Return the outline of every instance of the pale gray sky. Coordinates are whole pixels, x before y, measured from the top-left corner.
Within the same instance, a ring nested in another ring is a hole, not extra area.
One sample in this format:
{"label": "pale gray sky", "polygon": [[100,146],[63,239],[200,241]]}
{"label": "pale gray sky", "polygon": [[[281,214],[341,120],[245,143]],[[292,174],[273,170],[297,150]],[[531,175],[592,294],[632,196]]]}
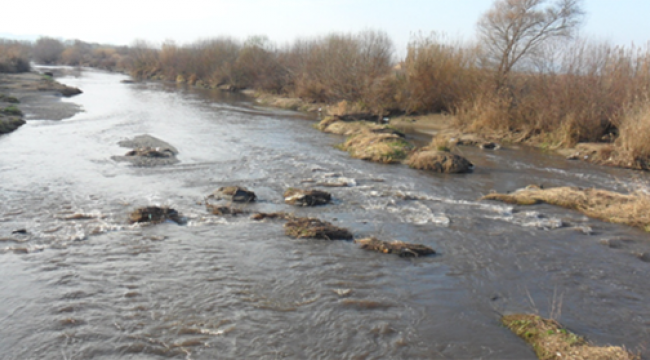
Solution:
{"label": "pale gray sky", "polygon": [[[107,1],[71,0],[22,0],[5,2],[2,6],[2,20],[0,24],[0,38],[8,35],[33,36],[43,35],[67,39],[79,39],[90,42],[110,43],[118,45],[129,44],[135,39],[143,39],[155,42],[171,39],[181,43],[222,35],[243,39],[251,35],[265,35],[277,43],[287,42],[299,37],[322,35],[332,32],[346,32],[367,29],[385,30],[395,42],[398,51],[404,48],[411,34],[420,31],[427,33],[434,31],[444,33],[451,37],[473,38],[477,18],[489,8],[494,0],[210,0],[157,0],[117,0]],[[600,40],[606,40],[619,44],[645,44],[650,38],[650,0],[585,0],[584,5],[587,15],[581,34]]]}

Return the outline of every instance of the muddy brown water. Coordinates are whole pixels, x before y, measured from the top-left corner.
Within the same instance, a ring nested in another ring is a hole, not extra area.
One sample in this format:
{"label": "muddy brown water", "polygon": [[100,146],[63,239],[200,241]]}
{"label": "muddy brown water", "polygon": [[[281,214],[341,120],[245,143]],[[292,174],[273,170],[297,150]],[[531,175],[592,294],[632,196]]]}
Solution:
{"label": "muddy brown water", "polygon": [[[645,179],[644,174],[576,162],[519,148],[492,152],[462,147],[461,152],[477,166],[473,174],[441,175],[354,160],[332,146],[342,139],[316,131],[310,118],[291,112],[262,108],[237,95],[152,84],[121,84],[125,76],[88,70],[60,80],[85,92],[67,101],[79,104],[85,111],[63,121],[32,120],[13,134],[0,137],[0,350],[2,359],[437,359],[535,359],[532,350],[499,323],[500,314],[523,311],[555,316],[566,326],[598,344],[624,345],[647,356],[650,336],[650,236],[639,230],[589,219],[575,212],[550,206],[518,207],[475,200],[492,190],[509,191],[530,184],[588,186],[623,190]],[[288,211],[316,217],[350,229],[358,237],[369,236],[424,244],[437,250],[436,256],[412,260],[360,250],[353,242],[293,240],[283,235],[281,222],[255,222],[246,217],[220,218],[209,214],[199,202],[218,187],[237,184],[256,191],[259,202],[241,207],[253,211]],[[125,153],[118,141],[148,133],[178,148],[178,165],[139,168],[110,158]],[[313,208],[292,208],[281,201],[285,188],[314,185],[305,181],[349,183],[349,187],[321,188],[333,193],[333,205]],[[187,217],[187,225],[168,223],[152,226],[128,225],[128,211],[147,205],[170,205]],[[67,216],[84,213],[91,218],[66,220]],[[25,228],[27,234],[11,234]]]}

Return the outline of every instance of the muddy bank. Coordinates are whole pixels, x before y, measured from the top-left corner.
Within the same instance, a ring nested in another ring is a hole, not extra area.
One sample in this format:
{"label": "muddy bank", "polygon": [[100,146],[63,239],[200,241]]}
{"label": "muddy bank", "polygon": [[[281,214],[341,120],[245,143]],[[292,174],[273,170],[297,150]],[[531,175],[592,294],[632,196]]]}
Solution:
{"label": "muddy bank", "polygon": [[0,73],[0,93],[6,97],[14,98],[19,102],[14,105],[22,111],[24,120],[62,120],[73,116],[81,110],[79,106],[72,103],[60,101],[62,97],[69,97],[82,93],[79,89],[67,86],[56,81],[50,76],[35,72],[12,74]]}

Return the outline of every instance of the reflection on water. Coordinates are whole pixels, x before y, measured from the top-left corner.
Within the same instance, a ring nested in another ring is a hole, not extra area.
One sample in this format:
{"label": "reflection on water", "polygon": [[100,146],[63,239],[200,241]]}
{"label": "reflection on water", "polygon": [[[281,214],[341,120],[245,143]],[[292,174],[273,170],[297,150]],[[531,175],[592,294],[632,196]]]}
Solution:
{"label": "reflection on water", "polygon": [[[517,359],[536,358],[527,346],[498,323],[500,312],[536,311],[545,316],[561,307],[561,322],[599,344],[620,344],[636,350],[650,339],[649,264],[642,259],[650,250],[647,235],[637,230],[591,220],[577,213],[544,205],[527,208],[475,201],[490,190],[509,191],[529,184],[591,186],[623,190],[634,173],[573,162],[517,148],[491,152],[462,147],[462,152],[477,166],[474,174],[440,175],[355,160],[331,146],[342,139],[313,130],[312,120],[296,113],[260,108],[238,95],[170,87],[159,84],[121,84],[125,76],[89,71],[62,80],[85,91],[71,100],[82,105],[85,111],[62,122],[33,121],[11,135],[0,137],[0,260],[0,350],[7,359],[76,359],[227,358],[364,359],[387,358],[422,359],[452,358]],[[438,256],[411,260],[361,250],[351,242],[292,240],[284,236],[280,221],[255,222],[245,217],[219,218],[209,214],[199,202],[218,187],[239,184],[255,191],[260,201],[246,206],[251,211],[288,211],[316,217],[350,229],[357,237],[368,236],[425,244],[437,250]],[[179,164],[163,167],[136,167],[110,160],[128,150],[117,146],[118,141],[148,133],[177,147]],[[326,188],[335,196],[332,206],[296,210],[281,202],[285,188],[323,185],[339,181],[348,186]],[[128,225],[127,216],[133,208],[152,204],[172,206],[189,220],[185,226],[168,223],[155,226]]]}

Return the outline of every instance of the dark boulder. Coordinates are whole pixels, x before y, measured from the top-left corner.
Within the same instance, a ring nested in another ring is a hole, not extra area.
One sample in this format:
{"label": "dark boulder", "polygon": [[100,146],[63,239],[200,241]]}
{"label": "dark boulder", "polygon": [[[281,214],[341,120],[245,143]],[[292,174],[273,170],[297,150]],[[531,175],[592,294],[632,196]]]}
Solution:
{"label": "dark boulder", "polygon": [[218,200],[223,200],[235,202],[241,202],[245,203],[255,201],[256,197],[255,193],[243,187],[237,186],[228,186],[226,187],[222,187],[215,191],[210,197],[214,198]]}
{"label": "dark boulder", "polygon": [[396,254],[402,257],[416,257],[436,254],[435,250],[426,246],[418,244],[411,244],[399,241],[387,242],[379,240],[373,237],[356,240],[354,242],[360,244],[362,249],[370,250],[388,254]]}
{"label": "dark boulder", "polygon": [[327,192],[318,190],[305,190],[290,188],[284,194],[284,199],[285,203],[292,205],[303,206],[315,206],[328,204],[331,200],[331,194]]}

